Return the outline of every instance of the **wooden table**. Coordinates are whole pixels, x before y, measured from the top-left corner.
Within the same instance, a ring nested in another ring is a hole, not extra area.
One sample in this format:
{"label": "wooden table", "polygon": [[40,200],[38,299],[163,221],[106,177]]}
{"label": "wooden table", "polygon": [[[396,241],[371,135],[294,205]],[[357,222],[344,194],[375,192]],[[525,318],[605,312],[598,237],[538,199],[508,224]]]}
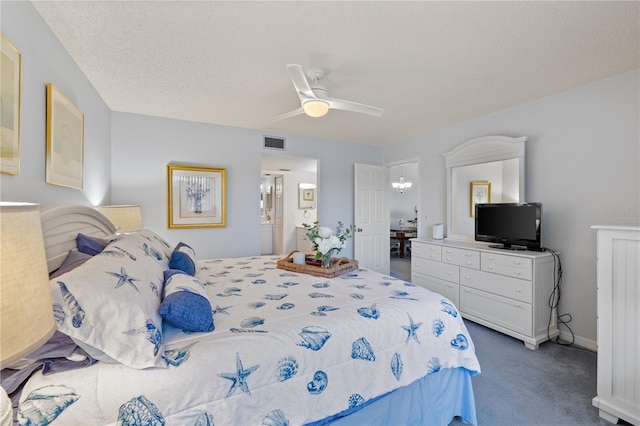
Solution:
{"label": "wooden table", "polygon": [[399,252],[399,257],[404,258],[405,256],[406,238],[406,234],[417,233],[417,227],[390,227],[390,231],[395,233],[397,240],[398,238],[399,246],[398,254]]}

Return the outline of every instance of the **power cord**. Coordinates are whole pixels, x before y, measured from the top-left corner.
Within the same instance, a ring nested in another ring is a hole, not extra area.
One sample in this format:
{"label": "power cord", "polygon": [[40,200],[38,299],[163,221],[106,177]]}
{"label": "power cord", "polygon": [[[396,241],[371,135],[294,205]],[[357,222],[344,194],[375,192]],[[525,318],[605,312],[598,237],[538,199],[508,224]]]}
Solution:
{"label": "power cord", "polygon": [[[562,293],[561,288],[562,276],[563,272],[560,257],[560,253],[554,250],[548,248],[544,248],[553,255],[554,261],[554,285],[553,290],[550,295],[548,303],[550,308],[549,318],[547,330],[548,339],[554,343],[564,346],[572,346],[575,342],[575,336],[568,323],[572,321],[572,317],[570,313],[562,314],[558,314],[558,308]],[[559,335],[553,341],[550,336],[550,329],[554,311],[556,311],[556,319],[559,327],[561,325],[567,328],[571,335],[571,342],[561,342]]]}

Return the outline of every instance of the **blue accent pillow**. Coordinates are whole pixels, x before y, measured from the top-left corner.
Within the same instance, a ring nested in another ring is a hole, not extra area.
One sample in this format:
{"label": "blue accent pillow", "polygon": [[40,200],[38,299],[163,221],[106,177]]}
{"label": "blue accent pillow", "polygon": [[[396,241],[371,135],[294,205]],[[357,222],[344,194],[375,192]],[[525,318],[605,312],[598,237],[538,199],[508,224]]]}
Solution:
{"label": "blue accent pillow", "polygon": [[170,269],[178,269],[189,275],[195,276],[196,272],[196,258],[194,250],[188,245],[182,242],[180,242],[175,248],[170,257],[169,266]]}
{"label": "blue accent pillow", "polygon": [[68,272],[81,265],[85,262],[93,257],[92,255],[88,254],[75,250],[71,250],[68,254],[59,268],[50,274],[50,279],[56,278]]}
{"label": "blue accent pillow", "polygon": [[206,295],[206,289],[197,279],[178,270],[165,270],[164,297],[159,309],[159,312],[165,322],[184,331],[193,332],[209,332],[214,330],[212,309],[209,301]]}
{"label": "blue accent pillow", "polygon": [[109,240],[96,237],[89,236],[78,232],[76,239],[76,243],[79,251],[83,253],[88,254],[92,256],[96,255],[102,252],[110,242]]}

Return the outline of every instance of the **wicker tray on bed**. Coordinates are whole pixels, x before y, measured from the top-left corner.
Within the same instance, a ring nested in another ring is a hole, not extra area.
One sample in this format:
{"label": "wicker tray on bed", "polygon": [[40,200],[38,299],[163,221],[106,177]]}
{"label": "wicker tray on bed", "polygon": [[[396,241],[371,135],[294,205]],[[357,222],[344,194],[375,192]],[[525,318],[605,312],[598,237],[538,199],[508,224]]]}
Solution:
{"label": "wicker tray on bed", "polygon": [[[286,257],[277,261],[277,268],[299,273],[307,274],[327,278],[332,278],[351,271],[358,270],[358,260],[351,260],[345,257],[339,258],[332,258],[332,266],[329,268],[324,268],[320,266],[320,262],[308,261],[304,265],[293,263],[293,254],[298,250],[294,250]],[[308,254],[305,258],[309,256]]]}

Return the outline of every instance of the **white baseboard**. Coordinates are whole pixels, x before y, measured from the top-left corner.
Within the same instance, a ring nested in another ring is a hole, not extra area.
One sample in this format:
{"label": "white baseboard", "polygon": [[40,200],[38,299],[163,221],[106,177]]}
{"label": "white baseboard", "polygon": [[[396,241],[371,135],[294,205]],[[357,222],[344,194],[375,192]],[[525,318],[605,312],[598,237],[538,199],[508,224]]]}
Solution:
{"label": "white baseboard", "polygon": [[[590,350],[597,353],[598,346],[596,341],[579,336],[575,336],[573,339],[575,345],[585,349]],[[571,333],[567,331],[561,330],[559,336],[562,341],[568,342],[572,342],[572,337]]]}

